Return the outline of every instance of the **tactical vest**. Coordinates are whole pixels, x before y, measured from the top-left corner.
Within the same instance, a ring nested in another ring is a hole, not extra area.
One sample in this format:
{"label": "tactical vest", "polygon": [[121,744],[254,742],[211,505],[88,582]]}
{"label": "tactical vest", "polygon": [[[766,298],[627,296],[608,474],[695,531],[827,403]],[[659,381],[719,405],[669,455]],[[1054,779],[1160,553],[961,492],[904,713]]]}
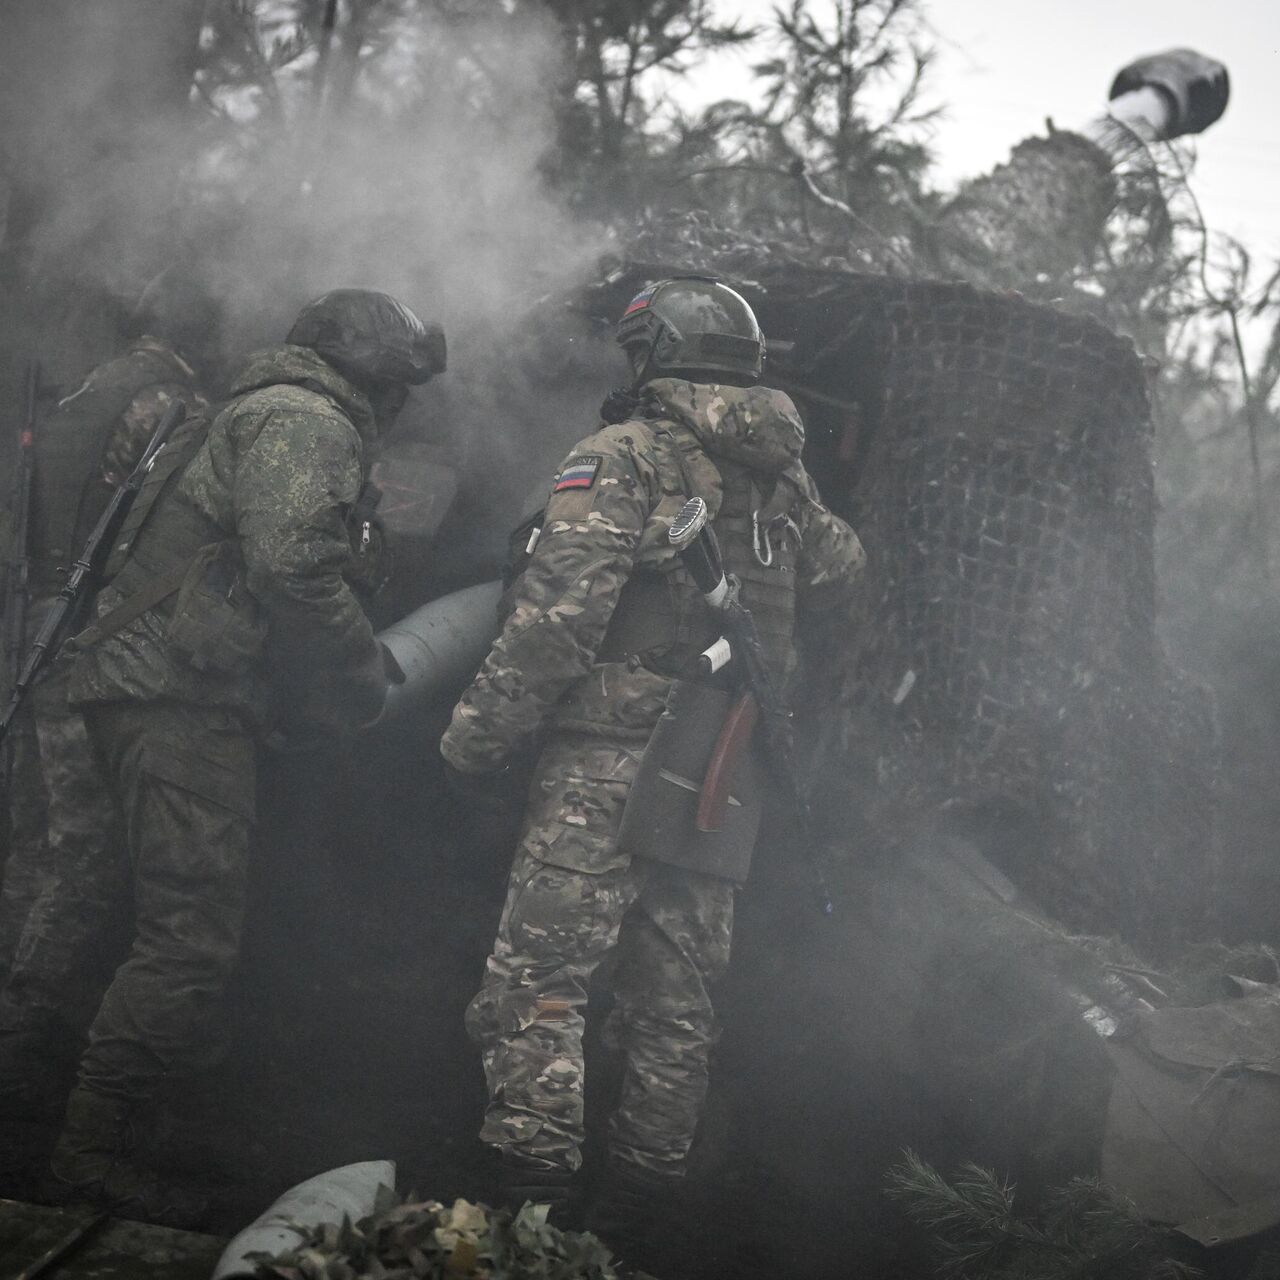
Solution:
{"label": "tactical vest", "polygon": [[55,592],[113,494],[101,472],[103,458],[117,421],[133,396],[121,397],[118,409],[111,415],[84,422],[72,414],[51,416],[36,434],[30,547],[32,555],[31,576],[34,593]]}
{"label": "tactical vest", "polygon": [[[129,512],[106,565],[105,578],[119,595],[112,607],[75,638],[76,647],[89,649],[153,609],[167,620],[167,641],[177,657],[196,670],[235,675],[261,655],[268,627],[257,602],[249,592],[238,538],[199,511],[176,486],[204,442],[211,424],[203,416],[185,422],[158,456]],[[367,483],[346,516],[354,569],[369,575],[355,585],[372,591],[378,585],[380,532],[373,514],[382,491]]]}
{"label": "tactical vest", "polygon": [[[720,826],[712,832],[696,828],[695,817],[702,784],[732,701],[731,692],[743,683],[735,662],[710,679],[693,677],[697,656],[721,635],[719,623],[680,559],[666,554],[651,564],[642,552],[639,567],[624,586],[599,655],[603,661],[633,661],[675,679],[664,711],[647,743],[624,812],[618,842],[633,855],[742,883],[748,876],[769,775],[757,752],[748,752],[733,767],[728,806]],[[801,495],[788,479],[779,478],[769,486],[739,462],[705,453],[720,474],[721,502],[712,521],[727,574],[738,578],[742,601],[753,616],[773,683],[785,691],[796,662],[794,636],[799,529],[793,514]],[[685,489],[696,487],[683,465]]]}
{"label": "tactical vest", "polygon": [[31,586],[36,595],[55,592],[109,502],[114,488],[102,477],[103,460],[120,419],[141,389],[160,382],[185,380],[161,353],[147,351],[147,368],[136,381],[108,388],[92,402],[92,413],[79,413],[73,401],[66,409],[50,415],[36,432],[31,535]]}
{"label": "tactical vest", "polygon": [[[796,663],[794,636],[799,529],[792,515],[800,496],[787,480],[779,478],[768,492],[744,465],[717,455],[708,455],[721,475],[722,499],[712,524],[721,547],[725,570],[740,581],[742,601],[753,615],[773,679],[784,689]],[[718,622],[678,557],[666,556],[655,565],[641,561],[623,589],[598,654],[599,661],[635,661],[663,675],[687,676],[698,655],[721,635]]]}
{"label": "tactical vest", "polygon": [[205,417],[185,421],[158,456],[129,512],[107,562],[105,576],[116,593],[114,605],[74,639],[81,651],[105,640],[153,609],[167,620],[167,639],[174,652],[197,671],[236,672],[260,654],[266,629],[247,590],[237,540],[193,506],[177,488],[178,481],[203,444],[210,425]]}

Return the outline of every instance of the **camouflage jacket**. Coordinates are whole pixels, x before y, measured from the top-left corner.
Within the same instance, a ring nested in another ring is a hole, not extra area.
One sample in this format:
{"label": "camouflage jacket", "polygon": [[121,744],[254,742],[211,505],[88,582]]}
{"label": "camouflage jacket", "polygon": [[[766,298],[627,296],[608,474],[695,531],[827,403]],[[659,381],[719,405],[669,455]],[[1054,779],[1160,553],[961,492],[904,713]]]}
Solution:
{"label": "camouflage jacket", "polygon": [[175,699],[239,709],[260,724],[274,719],[272,701],[295,721],[327,727],[349,727],[376,717],[385,689],[380,654],[367,619],[343,576],[353,555],[344,519],[365,481],[367,444],[376,434],[374,415],[366,397],[311,349],[285,345],[255,353],[232,388],[233,396],[214,420],[193,459],[161,495],[135,539],[124,568],[99,597],[99,620],[130,594],[121,585],[138,579],[139,563],[152,578],[191,558],[191,543],[221,543],[233,549],[228,579],[217,591],[245,615],[245,626],[263,631],[262,647],[234,669],[196,668],[178,648],[170,632],[182,592],[89,647],[77,659],[71,695],[76,702]]}
{"label": "camouflage jacket", "polygon": [[635,663],[598,661],[596,656],[623,588],[635,570],[672,561],[666,532],[691,487],[706,499],[714,517],[723,493],[717,459],[742,463],[770,485],[783,478],[797,490],[796,520],[801,541],[796,586],[800,612],[830,609],[846,599],[865,558],[855,532],[825,508],[800,461],[805,431],[789,397],[775,390],[660,379],[649,384],[637,419],[601,429],[575,447],[556,478],[535,552],[517,584],[513,610],[477,677],[458,703],[441,745],[442,754],[459,770],[476,773],[495,769],[538,728],[568,727],[603,734],[642,735],[657,723],[672,679]]}
{"label": "camouflage jacket", "polygon": [[115,488],[133,469],[171,399],[182,398],[192,410],[204,407],[193,370],[167,342],[146,335],[131,345],[127,353],[95,367],[80,387],[61,400],[40,425],[35,435],[36,465],[30,536],[32,592],[39,598],[55,596],[64,573],[81,548]]}

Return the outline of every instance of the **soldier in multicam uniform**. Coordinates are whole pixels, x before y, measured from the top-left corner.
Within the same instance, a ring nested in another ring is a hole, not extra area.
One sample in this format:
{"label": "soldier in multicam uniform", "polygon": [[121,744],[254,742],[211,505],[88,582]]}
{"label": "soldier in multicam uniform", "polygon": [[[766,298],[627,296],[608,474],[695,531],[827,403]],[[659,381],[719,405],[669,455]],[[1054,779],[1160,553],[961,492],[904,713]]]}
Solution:
{"label": "soldier in multicam uniform", "polygon": [[[70,1195],[143,1219],[189,1223],[201,1215],[199,1198],[161,1178],[134,1153],[132,1134],[162,1079],[197,1067],[208,1055],[212,1019],[238,956],[255,800],[256,738],[271,725],[299,735],[349,732],[378,718],[392,671],[346,578],[358,567],[347,517],[359,505],[374,442],[402,407],[409,387],[444,369],[444,334],[383,293],[339,289],[304,307],[284,344],[252,354],[213,424],[189,419],[162,450],[127,518],[109,564],[94,623],[72,640],[71,701],[80,708],[127,823],[136,933],[131,952],[112,979],[95,1017],[51,1166]],[[79,905],[62,898],[52,902],[42,939],[99,927],[103,921],[76,919]],[[27,994],[51,979],[37,955],[24,967]],[[99,880],[115,882],[121,873],[114,865],[94,869]],[[20,1006],[39,1012],[34,996]]]}
{"label": "soldier in multicam uniform", "polygon": [[[79,388],[58,402],[35,436],[36,463],[29,544],[30,568],[26,642],[32,642],[57,595],[63,578],[116,487],[132,470],[170,401],[178,397],[194,408],[202,405],[196,372],[171,339],[185,336],[182,324],[170,324],[152,289],[141,299],[132,319],[135,332],[142,331],[124,354],[96,367]],[[92,755],[82,716],[67,706],[67,667],[56,663],[36,685],[13,726],[14,775],[10,798],[11,838],[0,894],[0,977],[8,973],[36,902],[55,880],[66,887],[81,884],[81,869],[106,862],[120,839],[115,810]],[[69,1008],[67,999],[57,999],[59,1011]],[[0,1029],[6,1013],[0,998]]]}
{"label": "soldier in multicam uniform", "polygon": [[482,799],[536,734],[539,754],[504,911],[482,989],[468,1009],[468,1029],[481,1048],[491,1098],[480,1137],[499,1152],[504,1197],[514,1204],[530,1198],[566,1212],[583,1142],[583,1010],[592,973],[613,952],[614,1024],[627,1059],[621,1098],[608,1132],[608,1166],[586,1221],[624,1249],[640,1238],[654,1205],[681,1179],[705,1092],[716,1028],[710,992],[728,964],[735,883],[746,872],[744,857],[693,868],[687,849],[641,857],[618,838],[629,794],[670,694],[719,630],[666,534],[681,504],[695,493],[707,500],[728,568],[738,576],[779,684],[794,672],[796,617],[844,603],[865,557],[854,531],[825,508],[800,461],[804,426],[787,395],[758,385],[765,345],[747,302],[725,286],[702,278],[679,278],[652,285],[630,303],[617,334],[636,374],[639,404],[630,419],[601,429],[578,444],[557,475],[531,557],[514,587],[511,613],[478,676],[457,705],[441,746],[455,789]]}

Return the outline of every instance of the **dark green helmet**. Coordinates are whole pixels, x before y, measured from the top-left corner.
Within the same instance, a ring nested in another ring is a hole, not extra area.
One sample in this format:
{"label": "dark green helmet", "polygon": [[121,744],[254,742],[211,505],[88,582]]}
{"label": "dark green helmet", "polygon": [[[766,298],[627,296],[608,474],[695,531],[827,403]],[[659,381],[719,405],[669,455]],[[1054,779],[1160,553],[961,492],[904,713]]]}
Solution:
{"label": "dark green helmet", "polygon": [[337,289],[317,298],[302,309],[285,341],[315,350],[342,373],[361,384],[420,384],[446,369],[446,344],[443,329],[437,324],[424,324],[409,308],[383,292],[355,289]]}
{"label": "dark green helmet", "polygon": [[766,344],[751,307],[737,292],[709,276],[684,276],[662,280],[647,286],[631,300],[617,327],[616,340],[626,350],[640,381],[671,374],[718,373],[737,378],[758,379],[762,372]]}
{"label": "dark green helmet", "polygon": [[182,354],[199,365],[206,363],[216,350],[221,320],[220,309],[211,292],[195,274],[182,266],[175,264],[167,267],[150,280],[134,303],[123,325],[125,336],[137,339],[146,333],[169,342]]}

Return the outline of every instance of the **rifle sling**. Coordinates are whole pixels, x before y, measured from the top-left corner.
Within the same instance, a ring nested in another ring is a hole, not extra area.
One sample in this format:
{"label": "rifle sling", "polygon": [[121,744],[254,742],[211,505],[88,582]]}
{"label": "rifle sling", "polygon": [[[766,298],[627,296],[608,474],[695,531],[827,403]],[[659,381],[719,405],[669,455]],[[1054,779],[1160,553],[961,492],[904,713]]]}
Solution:
{"label": "rifle sling", "polygon": [[[71,645],[75,650],[82,651],[117,633],[142,615],[177,592],[195,561],[194,558],[153,579],[145,588],[127,597],[86,629],[72,638]],[[205,553],[203,547],[197,557]]]}

